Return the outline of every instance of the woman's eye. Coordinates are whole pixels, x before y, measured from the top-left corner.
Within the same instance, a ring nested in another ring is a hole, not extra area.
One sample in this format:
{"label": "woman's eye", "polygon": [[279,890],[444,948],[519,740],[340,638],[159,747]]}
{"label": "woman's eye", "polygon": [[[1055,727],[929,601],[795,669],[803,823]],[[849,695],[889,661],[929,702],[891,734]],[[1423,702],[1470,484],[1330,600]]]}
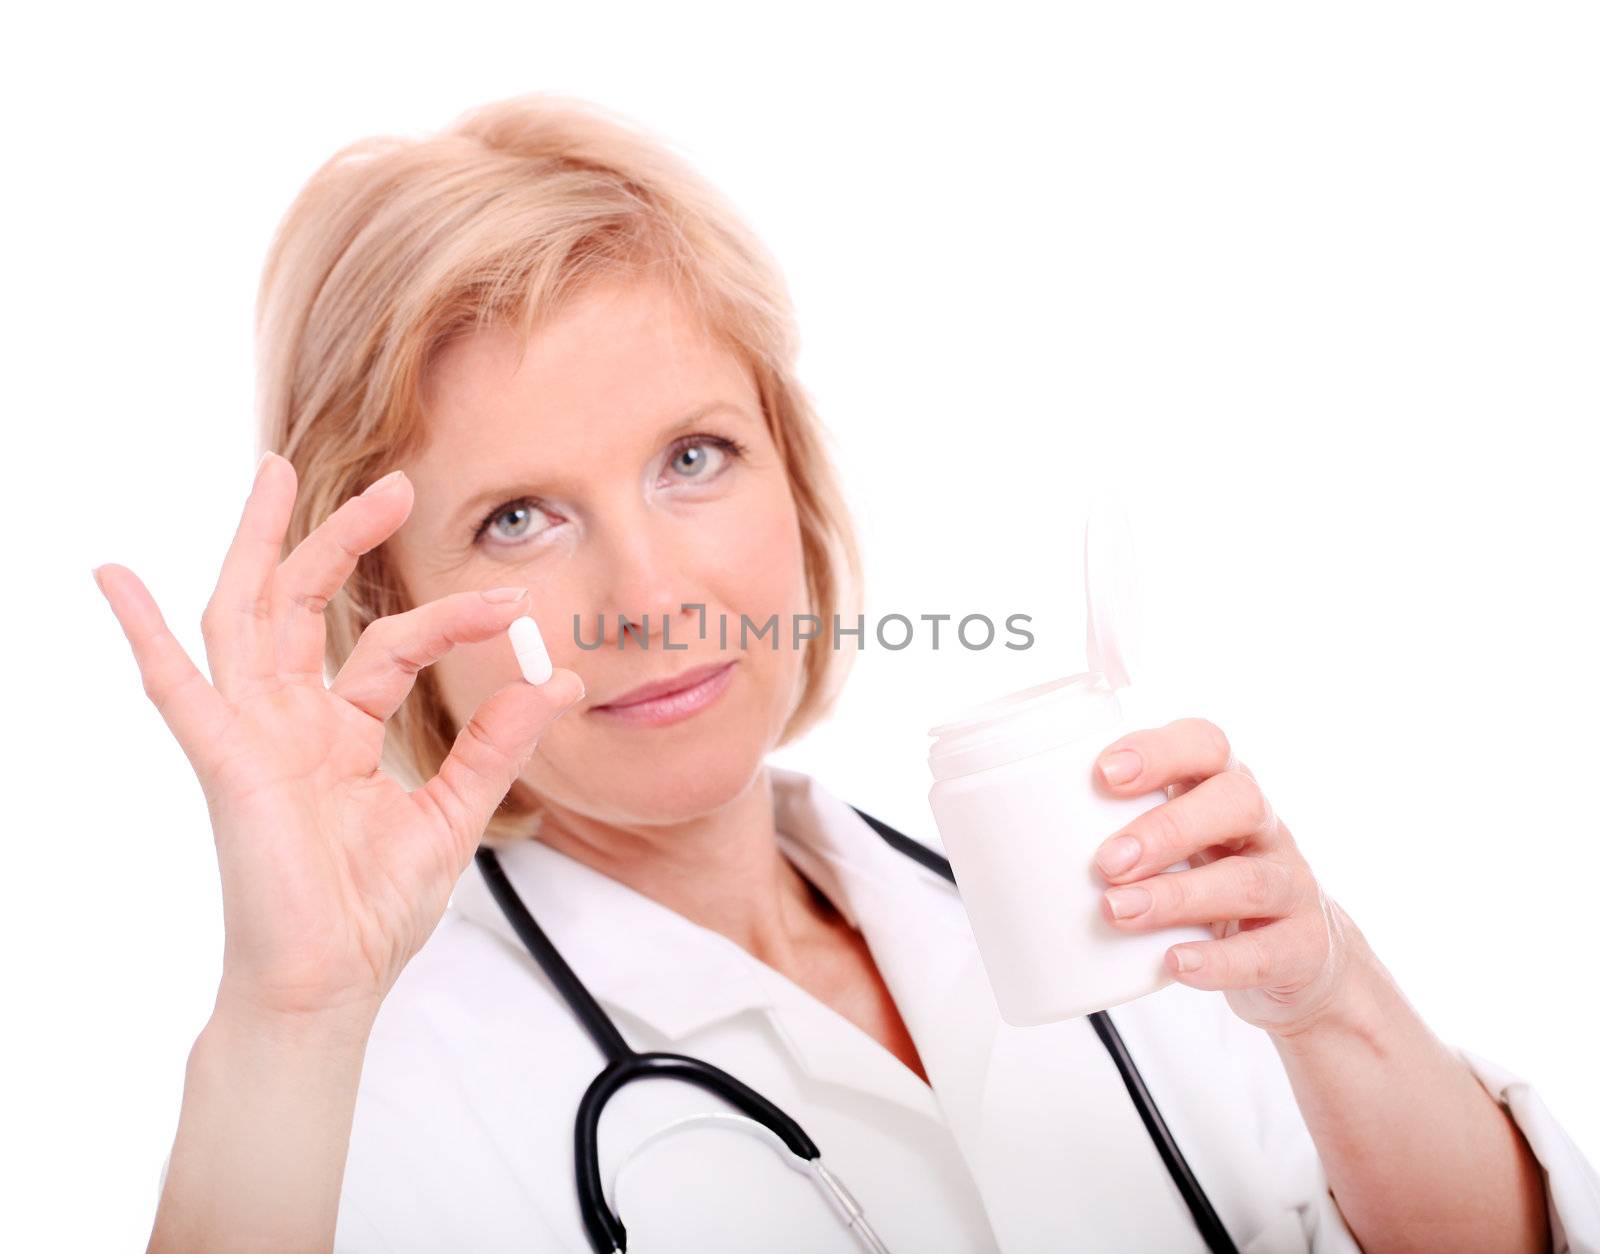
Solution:
{"label": "woman's eye", "polygon": [[720,437],[695,437],[691,442],[680,445],[670,460],[671,469],[684,479],[710,479],[720,472],[728,461],[743,450],[737,442]]}
{"label": "woman's eye", "polygon": [[489,537],[494,543],[514,543],[549,528],[550,518],[530,501],[520,501],[508,504],[485,518],[478,532],[478,538]]}
{"label": "woman's eye", "polygon": [[[474,534],[473,543],[503,546],[519,544],[552,528],[562,521],[559,516],[554,518],[540,507],[536,498],[529,497],[506,502],[482,519]],[[709,481],[725,471],[729,463],[744,456],[747,447],[737,440],[717,435],[701,434],[684,438],[669,454],[669,473],[684,480]]]}

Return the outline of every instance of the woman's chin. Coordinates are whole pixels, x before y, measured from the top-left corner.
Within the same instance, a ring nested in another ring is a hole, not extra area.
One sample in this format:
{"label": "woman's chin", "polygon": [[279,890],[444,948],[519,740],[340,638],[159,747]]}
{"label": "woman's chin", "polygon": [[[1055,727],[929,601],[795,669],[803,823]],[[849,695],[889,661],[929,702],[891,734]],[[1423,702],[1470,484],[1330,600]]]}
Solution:
{"label": "woman's chin", "polygon": [[[666,824],[687,821],[712,813],[740,797],[757,781],[772,738],[770,728],[749,722],[706,720],[697,735],[679,734],[604,737],[612,743],[601,749],[599,736],[585,742],[581,765],[551,753],[549,761],[561,783],[541,789],[538,779],[527,780],[534,793],[557,798],[577,791],[598,810],[574,797],[575,808],[610,822]],[[686,728],[701,720],[690,720],[681,726]]]}

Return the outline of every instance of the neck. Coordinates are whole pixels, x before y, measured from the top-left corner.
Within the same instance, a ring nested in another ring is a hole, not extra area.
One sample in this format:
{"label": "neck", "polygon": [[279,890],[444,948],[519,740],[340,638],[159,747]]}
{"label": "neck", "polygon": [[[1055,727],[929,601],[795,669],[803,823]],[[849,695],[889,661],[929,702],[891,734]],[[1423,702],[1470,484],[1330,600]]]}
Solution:
{"label": "neck", "polygon": [[744,791],[716,811],[674,824],[621,824],[600,821],[549,803],[537,839],[669,908],[693,922],[728,937],[764,963],[786,974],[798,971],[806,945],[836,931],[842,921],[836,910],[797,870],[778,847],[770,782],[764,768]]}

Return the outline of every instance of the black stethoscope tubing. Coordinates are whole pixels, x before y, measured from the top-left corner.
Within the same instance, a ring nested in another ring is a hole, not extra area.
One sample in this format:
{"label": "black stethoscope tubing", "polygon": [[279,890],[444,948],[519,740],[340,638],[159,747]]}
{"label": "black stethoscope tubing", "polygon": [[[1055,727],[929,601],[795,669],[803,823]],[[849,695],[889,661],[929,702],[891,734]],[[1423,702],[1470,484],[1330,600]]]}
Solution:
{"label": "black stethoscope tubing", "polygon": [[[703,1060],[662,1051],[635,1052],[527,910],[492,849],[480,845],[474,858],[491,892],[511,926],[606,1059],[606,1065],[589,1086],[581,1100],[574,1131],[576,1182],[584,1228],[595,1254],[626,1251],[626,1229],[605,1200],[598,1156],[598,1124],[606,1102],[622,1087],[637,1079],[666,1077],[688,1082],[711,1092],[772,1131],[799,1159],[820,1160],[819,1148],[790,1116],[737,1078]],[[1237,1254],[1236,1248],[1164,1121],[1123,1040],[1105,1011],[1087,1016],[1114,1063],[1150,1137],[1213,1254]],[[850,807],[893,848],[956,885],[950,862],[935,851],[854,806]]]}

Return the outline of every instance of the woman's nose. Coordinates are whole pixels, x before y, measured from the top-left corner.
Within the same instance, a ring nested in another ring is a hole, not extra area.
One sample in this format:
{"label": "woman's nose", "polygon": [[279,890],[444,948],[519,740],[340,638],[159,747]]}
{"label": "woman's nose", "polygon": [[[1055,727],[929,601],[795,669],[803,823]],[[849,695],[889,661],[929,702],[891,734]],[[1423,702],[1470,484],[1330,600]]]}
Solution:
{"label": "woman's nose", "polygon": [[634,644],[655,647],[671,619],[671,642],[675,647],[684,640],[683,622],[699,622],[702,611],[692,608],[706,599],[691,582],[694,569],[705,570],[703,560],[696,561],[690,540],[669,524],[636,514],[604,530],[596,545],[595,600],[588,613],[601,615],[605,642],[615,644],[620,622],[627,621]]}

